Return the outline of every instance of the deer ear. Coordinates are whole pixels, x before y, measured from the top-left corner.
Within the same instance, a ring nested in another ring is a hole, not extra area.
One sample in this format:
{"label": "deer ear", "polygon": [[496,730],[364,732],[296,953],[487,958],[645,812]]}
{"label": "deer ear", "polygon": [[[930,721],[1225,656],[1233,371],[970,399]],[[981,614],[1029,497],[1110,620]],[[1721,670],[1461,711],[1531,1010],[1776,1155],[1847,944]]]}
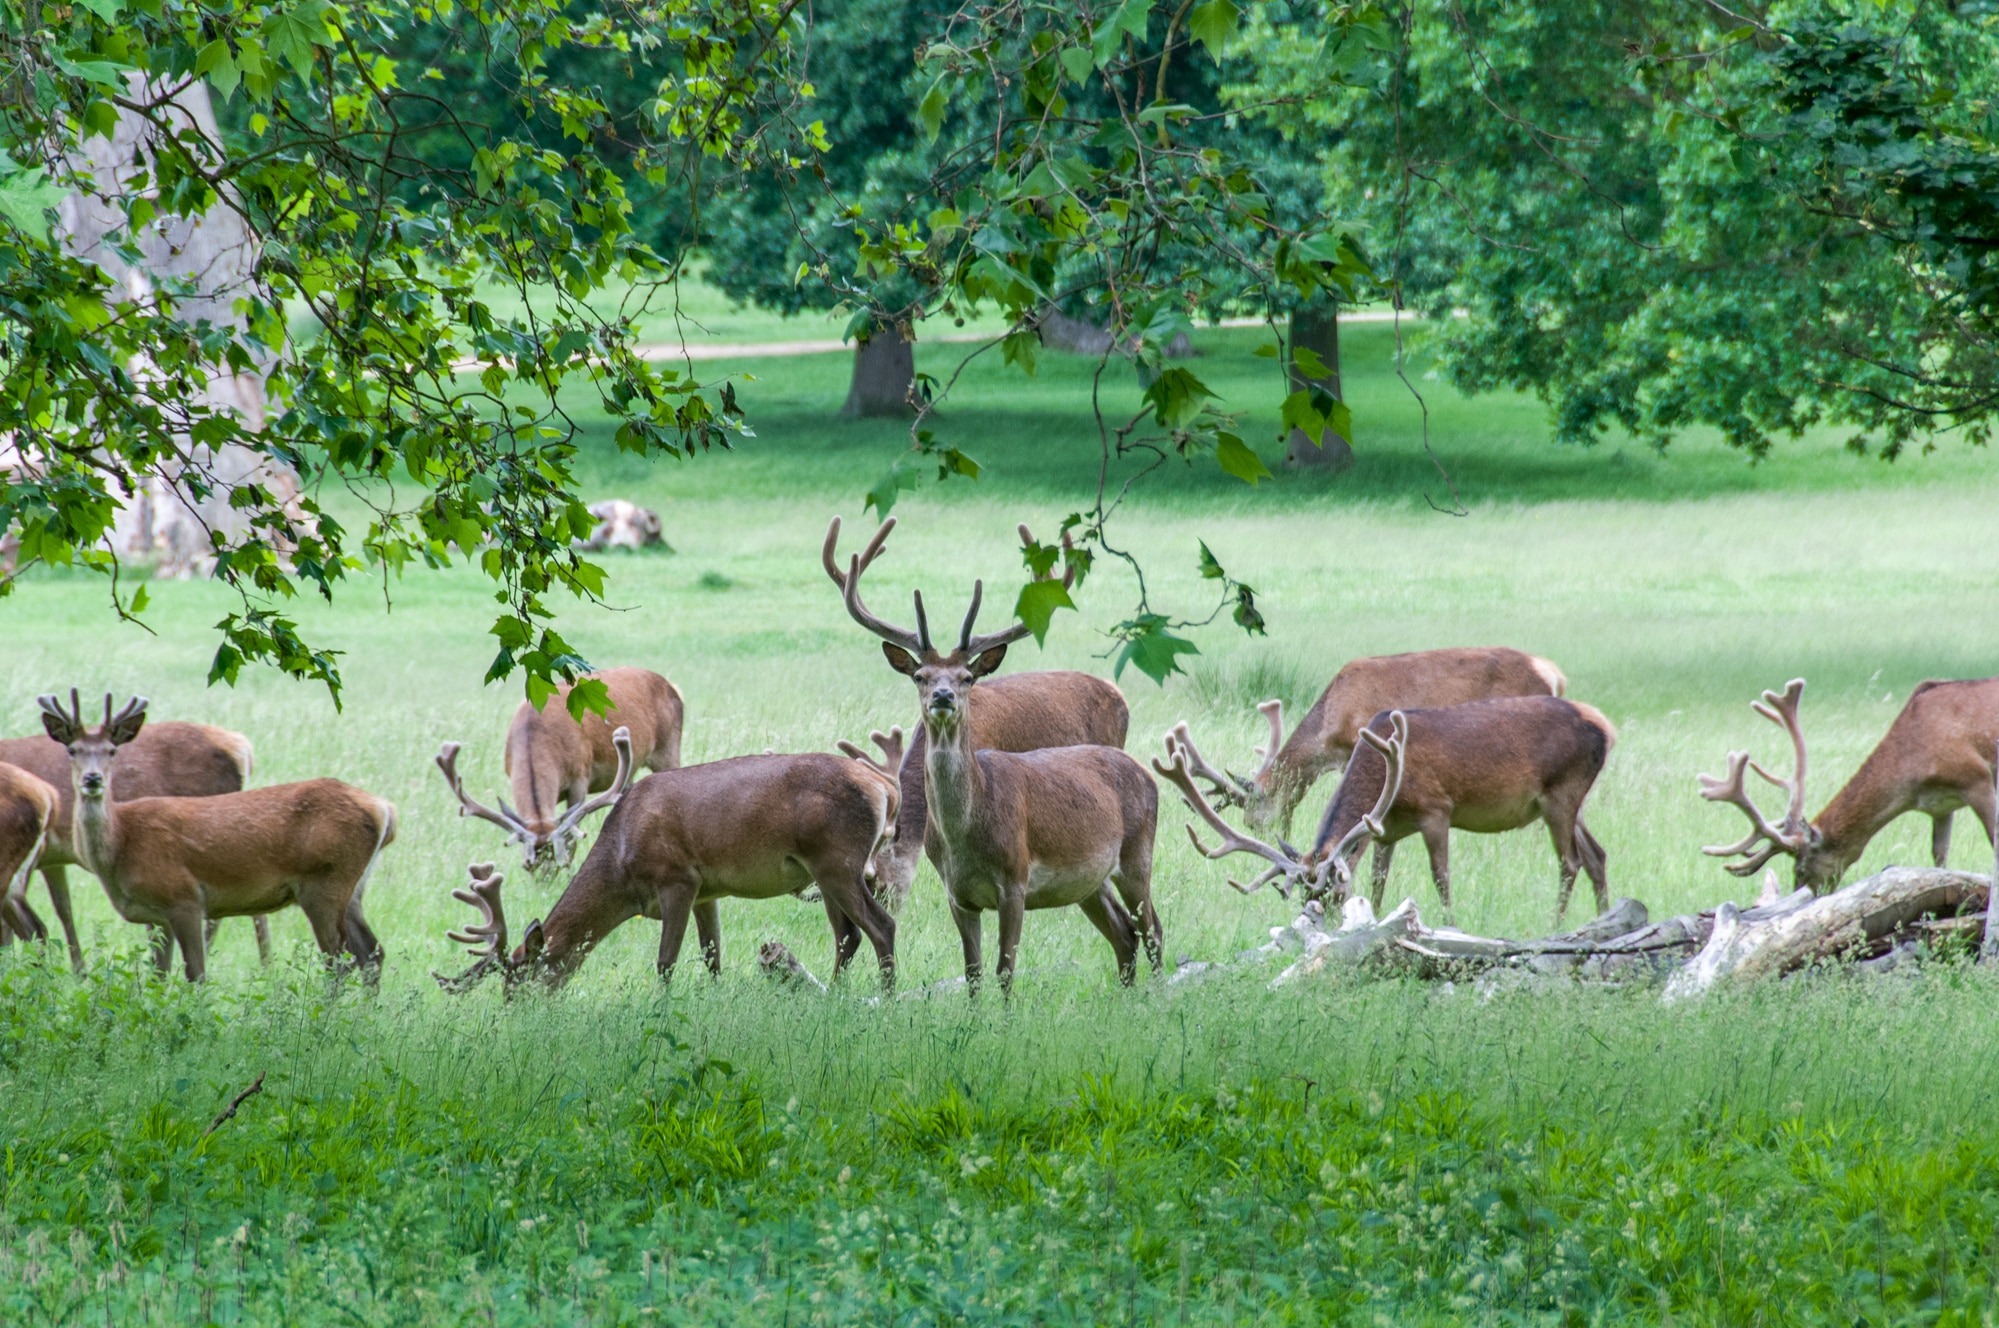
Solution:
{"label": "deer ear", "polygon": [[45,730],[50,738],[66,747],[70,740],[70,724],[65,718],[55,713],[44,711],[41,716]]}
{"label": "deer ear", "polygon": [[541,919],[537,918],[526,929],[521,947],[521,963],[532,963],[538,959],[544,950],[546,942],[546,935]]}
{"label": "deer ear", "polygon": [[969,665],[970,674],[975,678],[982,678],[989,675],[998,669],[1003,662],[1007,652],[1007,645],[1003,643],[991,647],[974,658]]}
{"label": "deer ear", "polygon": [[919,666],[918,660],[906,650],[885,640],[882,644],[883,652],[890,666],[900,674],[913,677]]}
{"label": "deer ear", "polygon": [[115,745],[125,745],[136,739],[145,724],[146,714],[142,710],[120,718],[114,724],[108,736]]}

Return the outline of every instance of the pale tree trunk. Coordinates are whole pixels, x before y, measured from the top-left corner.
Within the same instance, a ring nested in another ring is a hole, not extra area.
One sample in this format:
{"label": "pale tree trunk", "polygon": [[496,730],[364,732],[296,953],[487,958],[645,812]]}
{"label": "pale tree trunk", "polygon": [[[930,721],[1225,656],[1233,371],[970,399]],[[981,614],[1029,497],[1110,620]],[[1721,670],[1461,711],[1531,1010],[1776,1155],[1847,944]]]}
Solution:
{"label": "pale tree trunk", "polygon": [[[1337,303],[1326,299],[1294,312],[1290,320],[1291,347],[1316,352],[1329,371],[1328,377],[1309,380],[1294,362],[1288,366],[1292,392],[1311,386],[1322,387],[1337,398],[1341,396]],[[1287,463],[1295,467],[1341,471],[1352,465],[1354,458],[1349,442],[1328,426],[1316,441],[1302,429],[1293,428],[1289,434]]]}
{"label": "pale tree trunk", "polygon": [[866,339],[857,342],[849,395],[840,413],[842,418],[852,419],[909,415],[914,410],[909,397],[914,383],[913,343],[904,337],[900,328],[892,326],[876,328]]}

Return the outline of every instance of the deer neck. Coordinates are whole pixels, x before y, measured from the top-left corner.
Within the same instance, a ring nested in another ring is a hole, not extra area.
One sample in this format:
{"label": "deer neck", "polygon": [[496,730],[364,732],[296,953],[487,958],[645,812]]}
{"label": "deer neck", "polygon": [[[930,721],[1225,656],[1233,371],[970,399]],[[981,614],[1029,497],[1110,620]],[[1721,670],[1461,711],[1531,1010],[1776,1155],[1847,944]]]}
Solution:
{"label": "deer neck", "polygon": [[1813,820],[1826,850],[1844,865],[1858,858],[1872,838],[1891,822],[1916,804],[1909,788],[1886,767],[1877,749]]}
{"label": "deer neck", "polygon": [[961,839],[972,823],[981,799],[982,770],[977,763],[971,741],[969,714],[962,708],[957,715],[944,722],[926,712],[924,720],[927,749],[925,755],[925,793],[929,817],[948,840]]}
{"label": "deer neck", "polygon": [[71,836],[71,848],[78,861],[108,887],[113,886],[120,841],[113,803],[110,797],[85,798],[79,783],[73,786],[73,806]]}

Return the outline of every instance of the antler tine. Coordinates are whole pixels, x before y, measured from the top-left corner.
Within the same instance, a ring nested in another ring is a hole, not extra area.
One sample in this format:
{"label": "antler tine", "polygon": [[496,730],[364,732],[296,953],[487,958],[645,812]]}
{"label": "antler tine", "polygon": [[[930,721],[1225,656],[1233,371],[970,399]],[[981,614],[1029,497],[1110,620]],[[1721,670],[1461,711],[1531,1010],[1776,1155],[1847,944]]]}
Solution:
{"label": "antler tine", "polygon": [[900,726],[894,726],[886,734],[876,731],[871,732],[869,739],[882,749],[884,770],[892,776],[899,774],[905,755],[905,732]]}
{"label": "antler tine", "polygon": [[881,639],[911,651],[924,650],[916,634],[882,620],[865,607],[859,594],[860,577],[880,553],[889,534],[896,526],[896,517],[887,518],[860,554],[850,556],[847,572],[842,573],[836,560],[836,550],[842,521],[837,516],[831,521],[822,550],[822,564],[830,578],[840,589],[849,614],[856,622]]}
{"label": "antler tine", "polygon": [[1752,761],[1751,766],[1757,774],[1775,786],[1786,789],[1790,797],[1785,822],[1787,829],[1795,831],[1805,823],[1805,779],[1807,767],[1807,752],[1799,718],[1800,701],[1805,682],[1801,678],[1791,680],[1782,694],[1766,689],[1760,702],[1752,703],[1753,710],[1787,730],[1794,748],[1795,765],[1793,778],[1787,781],[1774,777]]}
{"label": "antler tine", "polygon": [[144,712],[149,704],[149,699],[143,696],[134,695],[120,711],[113,717],[107,717],[107,727],[114,723],[118,723],[138,713]]}
{"label": "antler tine", "polygon": [[530,833],[518,819],[487,807],[470,798],[456,769],[456,758],[462,747],[458,742],[445,742],[434,760],[459,803],[461,816],[470,815],[487,820],[518,836],[525,836]]}
{"label": "antler tine", "polygon": [[1170,738],[1186,755],[1192,774],[1208,781],[1214,786],[1211,794],[1225,806],[1242,801],[1243,790],[1236,778],[1208,764],[1192,742],[1188,723],[1183,720],[1175,725],[1170,732]]}
{"label": "antler tine", "polygon": [[974,590],[967,613],[962,624],[958,648],[961,654],[970,657],[970,645],[973,638],[972,631],[982,604],[983,584],[981,579],[975,579]]}
{"label": "antler tine", "polygon": [[1262,759],[1259,767],[1252,778],[1252,783],[1260,785],[1265,781],[1275,764],[1277,756],[1283,745],[1283,724],[1282,717],[1283,703],[1281,699],[1272,699],[1259,704],[1257,708],[1272,728],[1269,746],[1255,749]]}
{"label": "antler tine", "polygon": [[[1062,582],[1065,589],[1073,588],[1076,572],[1076,566],[1069,556],[1073,551],[1073,542],[1069,531],[1064,530],[1061,536],[1061,545],[1064,552],[1064,571]],[[1031,546],[1037,543],[1028,526],[1021,522],[1017,527],[1017,532],[1024,546]]]}
{"label": "antler tine", "polygon": [[[1178,789],[1192,810],[1222,837],[1222,843],[1212,850],[1203,844],[1191,825],[1187,827],[1190,838],[1199,852],[1212,861],[1236,852],[1246,852],[1265,858],[1287,879],[1311,874],[1306,864],[1261,841],[1237,831],[1215,812],[1194,782],[1185,752],[1170,733],[1165,743],[1169,759],[1165,764],[1155,757],[1150,761],[1154,770]],[[1256,884],[1271,878],[1268,871]],[[1288,889],[1279,887],[1288,898]]]}
{"label": "antler tine", "polygon": [[1385,768],[1383,784],[1374,806],[1346,833],[1323,861],[1329,871],[1334,863],[1345,863],[1348,853],[1363,845],[1367,839],[1380,837],[1384,830],[1384,819],[1398,796],[1404,776],[1408,723],[1405,713],[1397,709],[1390,716],[1391,736],[1384,738],[1370,729],[1361,729],[1360,740],[1383,757]]}
{"label": "antler tine", "polygon": [[81,711],[79,690],[73,686],[70,690],[71,708],[71,713],[70,717],[77,731],[82,732],[84,727],[81,717]]}
{"label": "antler tine", "polygon": [[917,624],[917,647],[925,653],[933,649],[927,623],[927,618],[922,602],[920,589],[913,591],[914,608]]}
{"label": "antler tine", "polygon": [[568,835],[587,816],[618,801],[628,787],[634,764],[631,736],[628,728],[620,726],[611,737],[619,758],[618,772],[611,787],[570,809],[558,823],[550,838],[559,840]]}
{"label": "antler tine", "polygon": [[480,922],[447,932],[450,940],[470,947],[477,962],[455,978],[433,972],[433,977],[445,991],[458,992],[469,990],[494,969],[506,966],[508,957],[508,932],[501,895],[505,875],[495,871],[492,863],[476,863],[468,866],[468,886],[453,891],[453,898],[479,910]]}
{"label": "antler tine", "polygon": [[1750,876],[1779,852],[1796,854],[1802,842],[1800,835],[1772,826],[1745,789],[1745,773],[1750,764],[1747,752],[1731,752],[1728,758],[1728,775],[1720,778],[1703,774],[1698,776],[1701,796],[1706,800],[1734,805],[1751,821],[1751,831],[1742,839],[1732,844],[1703,847],[1702,852],[1710,856],[1723,857],[1747,855],[1743,862],[1728,864],[1726,870],[1738,876]]}
{"label": "antler tine", "polygon": [[108,730],[113,720],[114,695],[108,690],[104,697],[104,710],[103,727]]}

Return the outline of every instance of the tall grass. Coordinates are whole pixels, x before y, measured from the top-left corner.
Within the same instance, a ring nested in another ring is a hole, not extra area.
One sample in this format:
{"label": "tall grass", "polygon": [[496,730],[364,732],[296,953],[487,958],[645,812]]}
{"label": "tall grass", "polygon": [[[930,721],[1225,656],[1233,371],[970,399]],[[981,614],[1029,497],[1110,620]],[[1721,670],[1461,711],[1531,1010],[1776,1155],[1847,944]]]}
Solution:
{"label": "tall grass", "polygon": [[[259,783],[332,773],[396,800],[404,826],[366,900],[391,957],[380,994],[328,990],[296,914],[274,919],[284,961],[260,972],[244,926],[227,923],[205,988],[160,981],[88,877],[76,879],[92,973],[80,983],[20,946],[0,955],[0,1321],[31,1323],[936,1323],[1976,1320],[1989,1310],[1999,1209],[1999,1149],[1990,1138],[1999,990],[1961,963],[1890,981],[1815,977],[1668,1010],[1646,989],[1336,983],[1270,992],[1267,967],[1122,993],[1102,939],[1077,915],[1033,916],[1012,1003],[919,990],[957,972],[957,939],[926,867],[899,935],[905,996],[877,1003],[866,980],[819,999],[769,990],[751,968],[755,942],[776,937],[823,974],[831,951],[822,911],[793,902],[723,905],[726,975],[658,987],[646,924],[625,927],[557,998],[443,997],[426,974],[463,963],[443,937],[467,860],[503,856],[486,827],[457,818],[429,757],[456,738],[472,784],[494,788],[511,689],[479,689],[490,600],[476,578],[450,572],[304,612],[310,629],[348,651],[349,707],[260,675],[233,692],[200,686],[224,596],[208,584],[155,584],[149,634],[109,625],[97,583],[60,574],[28,578],[6,604],[12,649],[0,709],[27,730],[36,692],[72,685],[149,693],[155,714],[227,723],[257,742]],[[1349,338],[1361,465],[1339,480],[1284,475],[1254,493],[1197,467],[1144,489],[1123,530],[1167,603],[1197,602],[1196,535],[1260,592],[1270,637],[1206,633],[1190,674],[1161,688],[1127,676],[1137,755],[1184,717],[1212,758],[1247,765],[1269,695],[1295,715],[1348,657],[1441,644],[1509,643],[1554,658],[1623,735],[1589,807],[1618,892],[1672,912],[1754,894],[1697,851],[1738,831],[1692,784],[1739,745],[1775,755],[1775,733],[1745,705],[1761,688],[1805,675],[1816,803],[1854,769],[1918,680],[1999,672],[1985,458],[1950,450],[1887,470],[1817,438],[1754,470],[1699,438],[1668,455],[1549,450],[1532,403],[1431,396],[1436,436],[1473,509],[1463,520],[1430,513],[1414,411],[1367,328]],[[593,449],[593,484],[660,507],[676,553],[612,558],[611,608],[570,611],[563,630],[596,661],[657,667],[688,696],[687,758],[815,748],[911,717],[908,686],[850,624],[818,568],[816,540],[901,446],[895,426],[834,423],[843,356],[747,364],[759,435],[735,455],[651,468]],[[988,467],[982,481],[910,494],[870,599],[883,611],[1014,577],[1013,522],[1051,529],[1090,475],[1084,367],[1051,355],[1034,382],[976,371],[943,420]],[[1172,955],[1226,960],[1287,918],[1275,896],[1243,900],[1189,847],[1167,802],[1155,884]],[[1546,929],[1556,877],[1544,835],[1454,838],[1458,920],[1494,934]],[[1105,668],[1103,628],[1125,614],[1131,587],[1108,571],[1015,667]],[[1246,403],[1260,390],[1253,334],[1210,334],[1197,372]],[[1927,821],[1892,825],[1856,870],[1927,857]],[[1402,853],[1390,893],[1434,902],[1421,852]],[[557,886],[509,883],[517,923],[545,909]],[[1966,823],[1956,864],[1984,871],[1990,851]],[[261,1073],[265,1088],[210,1132],[215,1116]]]}

